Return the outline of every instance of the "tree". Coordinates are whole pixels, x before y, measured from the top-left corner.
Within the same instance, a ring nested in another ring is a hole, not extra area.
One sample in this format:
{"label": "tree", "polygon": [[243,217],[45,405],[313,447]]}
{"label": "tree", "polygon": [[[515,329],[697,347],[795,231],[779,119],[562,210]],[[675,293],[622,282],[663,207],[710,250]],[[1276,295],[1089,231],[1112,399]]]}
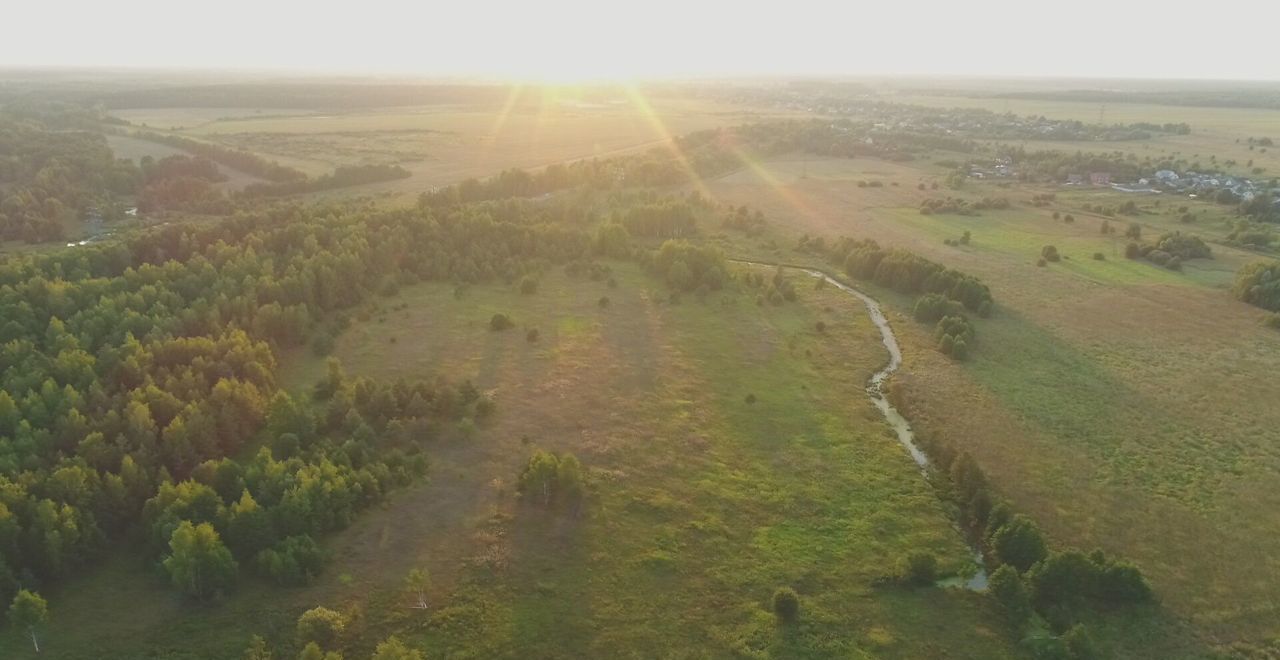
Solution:
{"label": "tree", "polygon": [[1103,657],[1096,643],[1083,624],[1076,624],[1061,638],[1071,660],[1096,660]]}
{"label": "tree", "polygon": [[379,643],[371,660],[423,660],[425,655],[420,651],[409,647],[394,636],[392,636],[380,643]]}
{"label": "tree", "polygon": [[1002,606],[1015,626],[1020,627],[1028,621],[1033,613],[1029,594],[1021,577],[1013,567],[1006,564],[992,573],[989,579],[989,588],[993,596]]}
{"label": "tree", "polygon": [[26,629],[30,636],[36,653],[40,652],[35,628],[47,619],[47,602],[37,594],[23,588],[15,596],[9,609],[8,616],[14,626]]}
{"label": "tree", "polygon": [[337,652],[325,652],[320,645],[314,642],[310,642],[304,646],[303,650],[299,653],[298,660],[342,660],[343,656]]}
{"label": "tree", "polygon": [[781,621],[788,622],[794,621],[798,616],[800,607],[800,601],[798,595],[794,589],[790,587],[780,587],[774,591],[772,598],[772,606],[775,614]]}
{"label": "tree", "polygon": [[258,635],[252,635],[249,646],[247,647],[243,656],[243,660],[273,660],[273,656],[264,639]]}
{"label": "tree", "polygon": [[162,562],[175,586],[187,594],[203,600],[230,588],[235,582],[238,565],[212,525],[208,523],[193,524],[184,520],[174,531],[170,540],[171,555]]}
{"label": "tree", "polygon": [[1047,555],[1046,547],[1043,535],[1036,524],[1029,517],[1019,514],[1013,517],[1009,523],[999,528],[992,536],[992,545],[996,555],[1001,562],[1012,565],[1020,572],[1025,572]]}
{"label": "tree", "polygon": [[346,619],[342,614],[324,607],[315,607],[303,613],[299,618],[296,625],[296,631],[299,643],[304,644],[314,643],[323,648],[327,648],[340,640],[344,632],[346,624]]}
{"label": "tree", "polygon": [[427,609],[426,593],[429,587],[429,574],[426,570],[415,568],[410,571],[406,577],[405,582],[406,586],[414,595],[415,601],[412,607],[416,609]]}

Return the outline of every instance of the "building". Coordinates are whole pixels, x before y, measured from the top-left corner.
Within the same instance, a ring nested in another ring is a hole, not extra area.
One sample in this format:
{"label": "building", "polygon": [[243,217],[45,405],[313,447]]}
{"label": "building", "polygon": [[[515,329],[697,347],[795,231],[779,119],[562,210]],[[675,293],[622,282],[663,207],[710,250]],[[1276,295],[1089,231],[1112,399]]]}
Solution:
{"label": "building", "polygon": [[1094,172],[1089,174],[1091,185],[1110,185],[1111,181],[1111,174],[1104,172]]}

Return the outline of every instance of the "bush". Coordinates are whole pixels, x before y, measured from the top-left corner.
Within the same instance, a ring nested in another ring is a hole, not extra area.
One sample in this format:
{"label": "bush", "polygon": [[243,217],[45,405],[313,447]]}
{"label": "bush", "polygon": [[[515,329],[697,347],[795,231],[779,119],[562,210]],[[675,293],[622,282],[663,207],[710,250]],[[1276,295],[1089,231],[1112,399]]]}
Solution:
{"label": "bush", "polygon": [[346,619],[342,614],[324,607],[317,607],[302,613],[297,622],[296,631],[299,644],[315,643],[323,648],[329,648],[335,644],[341,639],[347,623]]}
{"label": "bush", "polygon": [[1280,312],[1269,314],[1264,321],[1264,325],[1270,328],[1280,330]]}
{"label": "bush", "polygon": [[1092,256],[1093,259],[1099,261],[1105,261],[1106,257],[1104,253],[1100,252],[1095,252]]}
{"label": "bush", "polygon": [[536,293],[538,286],[538,281],[530,277],[526,277],[521,281],[520,290],[521,294],[529,295]]}
{"label": "bush", "polygon": [[1051,245],[1047,245],[1042,248],[1041,254],[1041,258],[1049,262],[1057,262],[1061,260],[1061,257],[1056,247]]}
{"label": "bush", "polygon": [[609,307],[610,303],[610,299],[606,296],[602,296],[598,301],[598,306],[603,309]]}
{"label": "bush", "polygon": [[749,393],[744,397],[744,402],[748,405],[752,405],[757,402],[757,397],[753,393]]}
{"label": "bush", "polygon": [[794,621],[798,617],[800,606],[800,601],[797,593],[790,587],[781,587],[775,590],[772,599],[772,607],[775,614],[780,620],[788,622]]}
{"label": "bush", "polygon": [[491,318],[489,326],[491,331],[503,331],[511,328],[515,325],[509,317],[501,313],[496,313]]}
{"label": "bush", "polygon": [[1074,223],[1075,219],[1073,215],[1071,214],[1066,214],[1062,220],[1066,223]]}
{"label": "bush", "polygon": [[534,343],[538,341],[539,337],[539,330],[536,328],[529,328],[526,333],[526,341],[530,343]]}
{"label": "bush", "polygon": [[826,325],[824,321],[820,320],[816,322],[815,327],[816,331],[821,334],[826,332]]}
{"label": "bush", "polygon": [[1141,247],[1135,242],[1129,242],[1125,248],[1125,257],[1129,259],[1136,259],[1141,257]]}
{"label": "bush", "polygon": [[931,585],[937,580],[937,558],[931,553],[920,551],[913,551],[900,561],[899,578],[907,584],[918,586],[926,586]]}
{"label": "bush", "polygon": [[1047,261],[1043,258],[1039,258],[1036,263],[1037,267],[1046,267],[1047,265]]}
{"label": "bush", "polygon": [[1238,271],[1231,292],[1237,299],[1269,311],[1280,312],[1280,261],[1258,261],[1246,265]]}

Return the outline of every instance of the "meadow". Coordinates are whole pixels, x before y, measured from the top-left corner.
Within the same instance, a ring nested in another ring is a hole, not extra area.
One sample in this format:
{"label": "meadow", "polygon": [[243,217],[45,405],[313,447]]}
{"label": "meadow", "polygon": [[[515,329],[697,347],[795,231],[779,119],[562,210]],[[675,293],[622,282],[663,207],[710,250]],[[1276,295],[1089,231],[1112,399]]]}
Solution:
{"label": "meadow", "polygon": [[343,165],[398,164],[413,172],[410,178],[324,194],[324,199],[363,193],[411,203],[420,192],[473,177],[484,177],[509,168],[539,168],[554,163],[611,156],[667,144],[672,137],[707,128],[736,125],[765,117],[791,114],[690,99],[623,96],[605,103],[581,103],[569,95],[531,90],[511,97],[506,105],[463,104],[337,110],[330,112],[262,109],[255,113],[217,109],[143,109],[119,111],[120,117],[157,128],[171,126],[171,133],[249,151],[317,177]]}
{"label": "meadow", "polygon": [[[473,432],[457,432],[433,449],[430,482],[401,493],[325,543],[334,560],[318,582],[303,590],[267,590],[251,584],[211,610],[184,608],[159,580],[121,556],[103,571],[56,594],[60,606],[48,625],[42,657],[78,657],[90,647],[112,649],[104,657],[137,657],[145,650],[172,658],[238,653],[252,632],[287,646],[293,618],[315,604],[357,614],[350,657],[361,657],[388,632],[449,657],[1017,657],[993,603],[979,594],[948,588],[907,588],[893,584],[899,561],[912,549],[936,554],[943,573],[967,574],[974,565],[949,513],[865,396],[861,384],[887,357],[860,303],[830,287],[816,290],[802,275],[800,302],[759,307],[747,292],[727,291],[672,305],[664,289],[631,263],[611,263],[616,287],[549,270],[532,296],[505,285],[419,284],[377,301],[339,338],[334,353],[351,375],[470,378],[499,404],[496,415]],[[545,512],[517,501],[514,478],[534,447],[575,453],[589,468],[590,496],[581,517]],[[322,359],[300,351],[283,359],[282,379],[303,395],[325,368]],[[803,615],[794,627],[778,624],[767,602],[775,587],[790,584],[801,594]],[[431,571],[430,609],[412,610],[401,581],[414,566]],[[487,322],[497,311],[509,315],[518,327],[494,333]],[[110,606],[127,593],[131,608]]]}
{"label": "meadow", "polygon": [[[1050,207],[1033,207],[1026,200],[1053,187],[971,182],[962,190],[919,191],[916,184],[937,179],[942,169],[933,165],[895,165],[863,160],[825,161],[786,159],[710,183],[709,190],[720,201],[763,208],[780,232],[774,243],[789,247],[799,234],[869,238],[908,249],[982,278],[995,292],[998,313],[982,324],[974,357],[960,366],[932,350],[932,335],[915,324],[900,324],[907,364],[895,382],[918,426],[973,454],[1002,493],[1029,510],[1059,544],[1117,552],[1138,561],[1168,608],[1221,644],[1276,636],[1277,536],[1277,476],[1280,417],[1268,402],[1277,400],[1275,332],[1262,326],[1263,312],[1232,299],[1226,290],[1236,269],[1259,255],[1221,243],[1228,214],[1210,203],[1165,196],[1134,197],[1104,189],[1056,187],[1057,199]],[[1122,232],[1130,220],[1140,223],[1147,239],[1173,229],[1200,235],[1213,246],[1213,260],[1189,260],[1181,273],[1123,257],[1125,238],[1101,233],[1102,216],[1082,211],[1083,204],[1113,203],[1138,198],[1142,215],[1108,219]],[[1015,206],[974,216],[919,213],[921,198],[1007,196]],[[1065,260],[1041,268],[1035,264],[1044,245],[1056,245]],[[889,307],[906,316],[914,300],[881,291]],[[1170,206],[1190,204],[1197,221],[1183,224]],[[969,245],[946,245],[966,231],[972,236]],[[1073,223],[1052,219],[1052,211],[1074,214]],[[869,179],[883,182],[881,187],[858,187]],[[1212,546],[1212,559],[1199,550]]]}

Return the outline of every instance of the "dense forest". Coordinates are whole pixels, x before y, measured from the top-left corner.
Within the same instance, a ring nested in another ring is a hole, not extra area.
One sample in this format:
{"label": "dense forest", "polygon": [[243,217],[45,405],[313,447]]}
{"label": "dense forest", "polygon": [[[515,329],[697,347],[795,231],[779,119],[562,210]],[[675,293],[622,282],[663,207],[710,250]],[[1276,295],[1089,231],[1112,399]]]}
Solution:
{"label": "dense forest", "polygon": [[96,205],[106,206],[113,195],[124,195],[133,192],[141,180],[141,172],[129,162],[116,161],[102,134],[77,130],[53,130],[36,120],[12,118],[0,115],[0,240],[49,241],[62,239],[65,224],[83,214],[86,208]]}

